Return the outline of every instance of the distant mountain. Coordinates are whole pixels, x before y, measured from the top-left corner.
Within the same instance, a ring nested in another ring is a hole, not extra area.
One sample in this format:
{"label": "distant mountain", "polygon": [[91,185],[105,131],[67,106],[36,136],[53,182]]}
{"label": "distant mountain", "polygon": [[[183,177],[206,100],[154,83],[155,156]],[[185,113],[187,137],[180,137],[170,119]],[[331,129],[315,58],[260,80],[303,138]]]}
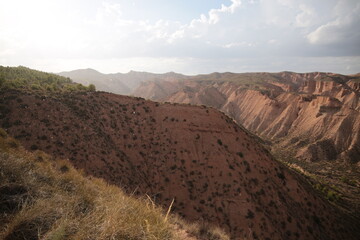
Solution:
{"label": "distant mountain", "polygon": [[[142,99],[101,92],[71,92],[43,95],[25,91],[0,91],[0,125],[21,142],[28,149],[40,149],[55,156],[69,159],[75,166],[90,175],[104,178],[107,182],[121,186],[131,193],[148,197],[167,208],[173,203],[171,210],[191,221],[207,221],[223,228],[230,233],[233,239],[358,239],[360,235],[358,216],[354,216],[332,204],[308,183],[303,176],[290,170],[271,156],[255,137],[224,114],[215,109],[202,106],[192,106],[184,104],[162,104]],[[216,98],[215,85],[205,92]],[[329,189],[327,199],[340,197]],[[73,189],[67,181],[62,184]],[[214,104],[222,102],[214,100]]]}
{"label": "distant mountain", "polygon": [[117,79],[113,76],[111,76],[104,74],[92,69],[82,69],[80,70],[76,70],[68,72],[62,72],[58,74],[58,75],[70,78],[74,81],[83,84],[87,85],[90,84],[94,84],[98,90],[109,92],[116,92],[120,94],[127,94],[131,91],[129,87],[119,80]]}
{"label": "distant mountain", "polygon": [[131,94],[133,90],[137,88],[142,82],[152,80],[165,80],[182,79],[186,76],[172,72],[161,74],[156,74],[152,73],[131,71],[125,74],[121,73],[108,74],[104,74],[92,69],[81,69],[68,72],[57,73],[61,76],[68,77],[72,79],[73,81],[87,85],[91,83],[95,85],[98,90],[119,94],[127,95]]}

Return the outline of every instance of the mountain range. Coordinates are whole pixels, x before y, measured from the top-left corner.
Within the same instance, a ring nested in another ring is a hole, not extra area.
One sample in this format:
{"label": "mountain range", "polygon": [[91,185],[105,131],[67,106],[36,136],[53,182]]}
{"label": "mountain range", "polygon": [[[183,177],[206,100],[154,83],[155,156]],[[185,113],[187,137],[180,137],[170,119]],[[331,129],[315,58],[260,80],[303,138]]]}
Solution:
{"label": "mountain range", "polygon": [[103,91],[110,92],[118,94],[122,94],[129,95],[139,86],[141,82],[151,80],[170,80],[181,79],[185,77],[184,75],[171,72],[163,74],[157,74],[145,72],[141,72],[131,71],[125,74],[122,73],[106,74],[101,73],[93,69],[81,69],[73,71],[63,72],[58,73],[58,75],[70,78],[79,83],[86,85],[92,84],[96,85],[97,89]]}

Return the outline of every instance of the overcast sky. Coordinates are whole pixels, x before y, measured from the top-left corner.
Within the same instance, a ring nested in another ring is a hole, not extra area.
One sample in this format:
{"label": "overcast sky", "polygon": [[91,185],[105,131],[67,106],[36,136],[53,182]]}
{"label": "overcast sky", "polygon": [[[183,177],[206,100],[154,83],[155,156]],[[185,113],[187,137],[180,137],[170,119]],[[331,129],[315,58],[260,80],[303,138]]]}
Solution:
{"label": "overcast sky", "polygon": [[0,0],[0,66],[16,66],[21,65],[45,71],[55,72],[85,68],[93,68],[105,73],[135,71],[164,72],[173,71],[188,74],[219,72],[291,71],[302,72],[317,71],[334,72],[348,74],[360,72],[360,0],[354,0],[30,0]]}

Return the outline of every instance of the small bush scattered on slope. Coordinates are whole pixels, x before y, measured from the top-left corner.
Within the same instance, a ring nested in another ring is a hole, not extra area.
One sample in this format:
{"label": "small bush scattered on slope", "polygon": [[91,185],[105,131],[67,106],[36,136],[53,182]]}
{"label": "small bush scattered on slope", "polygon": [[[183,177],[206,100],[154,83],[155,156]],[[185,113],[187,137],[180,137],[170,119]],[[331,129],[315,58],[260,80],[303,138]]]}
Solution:
{"label": "small bush scattered on slope", "polygon": [[[172,216],[166,216],[163,210],[155,205],[151,200],[129,197],[117,187],[107,184],[101,179],[85,177],[71,166],[70,162],[63,160],[56,160],[44,153],[39,151],[32,153],[27,152],[13,139],[7,136],[6,132],[0,128],[0,239],[50,239],[54,240],[69,239],[192,239],[191,234],[201,236],[205,233],[200,233],[198,228],[192,226],[192,230],[184,230],[187,225]],[[215,239],[229,239],[220,231]]]}

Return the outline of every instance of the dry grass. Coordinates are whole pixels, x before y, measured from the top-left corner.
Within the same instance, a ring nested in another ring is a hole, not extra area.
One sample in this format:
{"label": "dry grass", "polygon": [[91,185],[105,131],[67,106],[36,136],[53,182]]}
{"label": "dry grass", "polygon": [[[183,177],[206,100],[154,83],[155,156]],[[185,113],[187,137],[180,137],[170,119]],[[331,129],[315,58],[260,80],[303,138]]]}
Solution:
{"label": "dry grass", "polygon": [[172,222],[175,222],[180,229],[186,229],[186,230],[189,234],[189,236],[192,236],[197,239],[206,240],[230,240],[230,237],[220,228],[203,221],[190,224],[186,222],[178,216],[176,215],[172,215],[171,218],[172,218]]}
{"label": "dry grass", "polygon": [[[117,187],[107,184],[101,179],[85,177],[67,161],[54,159],[45,153],[38,151],[31,153],[24,150],[17,141],[7,136],[6,132],[0,128],[0,239],[49,239],[53,240],[72,239],[185,239],[197,236],[191,239],[214,239],[224,240],[229,238],[220,230],[215,228],[204,231],[200,225],[191,225],[167,213],[162,209],[154,205],[151,199],[130,197]],[[215,238],[207,238],[207,233],[213,231]]]}

